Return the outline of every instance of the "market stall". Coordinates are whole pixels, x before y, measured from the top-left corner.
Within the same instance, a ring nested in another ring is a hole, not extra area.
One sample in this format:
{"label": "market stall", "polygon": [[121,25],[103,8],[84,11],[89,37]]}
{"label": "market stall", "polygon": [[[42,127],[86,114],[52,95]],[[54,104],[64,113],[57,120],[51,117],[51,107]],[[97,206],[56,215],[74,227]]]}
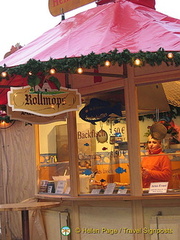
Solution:
{"label": "market stall", "polygon": [[[180,63],[179,46],[180,40],[178,32],[180,21],[157,12],[154,9],[127,1],[120,1],[115,3],[104,4],[75,16],[62,22],[29,44],[0,62],[2,74],[6,74],[1,81],[1,104],[6,104],[8,87],[21,87],[29,84],[36,95],[38,91],[49,91],[49,85],[53,90],[77,89],[81,96],[82,104],[78,103],[78,109],[73,108],[58,122],[52,121],[54,125],[35,126],[36,150],[36,165],[38,169],[38,183],[35,195],[37,199],[51,201],[64,201],[59,209],[61,213],[66,209],[70,214],[72,234],[72,239],[92,239],[92,233],[97,229],[97,239],[103,236],[108,239],[108,229],[118,229],[117,233],[120,234],[119,229],[135,230],[141,229],[140,234],[131,234],[125,230],[120,233],[128,239],[150,239],[150,234],[145,233],[145,227],[156,228],[153,221],[152,216],[157,215],[157,209],[165,215],[179,215],[180,210],[178,206],[179,196],[179,186],[173,184],[170,190],[155,188],[156,194],[149,194],[148,190],[142,188],[141,157],[146,150],[144,134],[148,131],[148,126],[170,116],[170,104],[178,109],[178,97],[174,99],[175,94],[170,94],[168,84],[175,85],[178,92],[178,83],[180,76]],[[177,146],[177,150],[167,152],[171,155],[172,167],[177,178],[180,165]],[[55,212],[44,212],[50,240],[52,235],[52,228],[48,225],[50,216],[57,220]],[[12,111],[17,111],[13,102],[18,102],[14,93],[9,105]],[[45,117],[31,109],[22,110],[19,106],[18,110]],[[100,223],[104,218],[111,218],[116,224]],[[170,118],[178,125],[178,112]],[[59,104],[60,108],[69,103],[66,99]],[[145,125],[138,119],[146,117],[151,121],[145,121]],[[99,212],[97,219],[93,219],[97,208]],[[32,105],[37,105],[37,97],[32,100]],[[178,237],[173,224],[174,238]],[[54,97],[50,104],[55,104],[57,100]],[[50,148],[44,150],[46,145]],[[34,120],[36,124],[40,120]],[[106,211],[102,211],[106,205]],[[78,227],[80,232],[75,231]],[[48,133],[44,132],[49,128]],[[30,105],[27,100],[26,105]],[[57,150],[53,147],[57,146]]]}

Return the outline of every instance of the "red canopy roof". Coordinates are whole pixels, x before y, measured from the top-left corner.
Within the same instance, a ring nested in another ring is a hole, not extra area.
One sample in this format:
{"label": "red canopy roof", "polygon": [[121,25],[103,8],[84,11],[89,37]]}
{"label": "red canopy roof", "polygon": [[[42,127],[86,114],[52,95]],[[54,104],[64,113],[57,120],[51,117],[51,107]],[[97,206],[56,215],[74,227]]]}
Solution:
{"label": "red canopy roof", "polygon": [[[86,55],[92,52],[98,54],[116,49],[121,53],[124,49],[128,49],[131,52],[135,53],[141,50],[155,52],[161,47],[168,51],[180,51],[180,20],[173,18],[158,12],[151,8],[131,2],[122,0],[117,1],[119,2],[105,4],[78,14],[75,16],[63,21],[59,24],[42,35],[33,41],[17,51],[0,62],[0,66],[7,65],[8,67],[15,66],[26,63],[30,59],[34,59],[43,61],[47,61],[51,58],[56,59],[67,57],[78,57],[82,55]],[[20,86],[27,85],[27,81],[20,76],[17,76],[10,79],[10,81],[3,80],[0,85],[8,85]],[[0,104],[6,104],[7,102],[6,95],[7,89],[0,89]]]}
{"label": "red canopy roof", "polygon": [[25,63],[31,58],[33,58],[37,60],[46,61],[52,58],[58,59],[66,57],[77,57],[82,55],[86,55],[92,52],[92,51],[97,54],[104,52],[108,52],[116,48],[120,52],[128,48],[131,52],[146,51],[156,51],[161,47],[168,51],[180,51],[180,20],[169,17],[150,8],[127,1],[121,0],[119,2],[102,5],[78,14],[75,16],[63,21],[58,25],[46,32],[42,35],[16,52],[0,62],[0,65],[6,64],[8,66],[13,66]]}

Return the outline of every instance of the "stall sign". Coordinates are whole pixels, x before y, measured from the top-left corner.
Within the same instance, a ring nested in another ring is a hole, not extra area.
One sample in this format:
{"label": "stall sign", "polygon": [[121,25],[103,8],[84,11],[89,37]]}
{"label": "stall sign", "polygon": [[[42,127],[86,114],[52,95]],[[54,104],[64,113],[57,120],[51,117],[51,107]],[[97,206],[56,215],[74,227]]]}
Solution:
{"label": "stall sign", "polygon": [[8,93],[8,106],[12,108],[12,111],[21,111],[33,114],[40,116],[55,116],[64,113],[78,110],[81,104],[81,97],[79,93],[78,93],[76,89],[69,89],[61,87],[60,91],[48,92],[43,92],[39,91],[35,92],[30,91],[30,87],[28,86],[26,87],[12,87]]}
{"label": "stall sign", "polygon": [[157,194],[158,193],[167,193],[168,186],[168,182],[153,182],[150,184],[149,193],[153,193]]}
{"label": "stall sign", "polygon": [[91,102],[82,109],[81,110],[79,114],[80,118],[95,125],[96,123],[96,122],[100,121],[105,122],[110,116],[113,113],[119,116],[122,116],[121,107],[121,103],[117,103],[114,105],[113,106],[110,102],[95,98],[93,98],[89,101]]}
{"label": "stall sign", "polygon": [[24,122],[35,124],[46,124],[59,121],[65,121],[67,118],[67,113],[60,114],[55,116],[46,117],[42,116],[40,116],[26,112],[22,111],[12,111],[12,108],[8,106],[7,109],[7,114],[10,118],[10,119],[23,121]]}
{"label": "stall sign", "polygon": [[94,2],[94,0],[49,0],[48,6],[49,4],[49,10],[52,15],[55,16],[61,15],[61,14],[78,8],[84,5]]}

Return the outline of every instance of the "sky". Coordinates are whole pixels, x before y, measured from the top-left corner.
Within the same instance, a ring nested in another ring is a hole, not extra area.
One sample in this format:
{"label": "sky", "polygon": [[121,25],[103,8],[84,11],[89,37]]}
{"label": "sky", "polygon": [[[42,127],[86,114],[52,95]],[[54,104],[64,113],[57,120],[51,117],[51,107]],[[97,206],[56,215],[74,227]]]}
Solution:
{"label": "sky", "polygon": [[[57,16],[55,17],[50,14],[48,6],[48,0],[0,0],[0,27],[1,31],[0,38],[0,61],[4,58],[5,53],[9,52],[12,45],[16,45],[18,42],[22,46],[24,46],[35,39],[48,30],[52,28],[58,24],[61,20],[61,16]],[[156,10],[172,17],[180,19],[180,0],[156,0]],[[65,18],[68,18],[78,13],[78,12],[86,10],[88,8],[96,7],[96,3],[92,3],[79,9],[71,11],[72,12],[65,13]]]}

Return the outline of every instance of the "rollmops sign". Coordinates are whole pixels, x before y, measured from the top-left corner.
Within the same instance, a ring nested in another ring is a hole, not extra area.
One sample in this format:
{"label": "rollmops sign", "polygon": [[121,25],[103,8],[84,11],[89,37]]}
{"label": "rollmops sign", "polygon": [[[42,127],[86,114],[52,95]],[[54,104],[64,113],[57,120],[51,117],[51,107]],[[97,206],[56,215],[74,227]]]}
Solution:
{"label": "rollmops sign", "polygon": [[64,113],[78,110],[81,104],[81,98],[80,93],[78,93],[76,89],[71,89],[60,87],[60,91],[48,92],[40,92],[42,91],[31,92],[29,86],[25,87],[18,87],[14,88],[12,87],[8,93],[8,106],[12,108],[12,111],[22,111],[40,116],[55,116]]}

